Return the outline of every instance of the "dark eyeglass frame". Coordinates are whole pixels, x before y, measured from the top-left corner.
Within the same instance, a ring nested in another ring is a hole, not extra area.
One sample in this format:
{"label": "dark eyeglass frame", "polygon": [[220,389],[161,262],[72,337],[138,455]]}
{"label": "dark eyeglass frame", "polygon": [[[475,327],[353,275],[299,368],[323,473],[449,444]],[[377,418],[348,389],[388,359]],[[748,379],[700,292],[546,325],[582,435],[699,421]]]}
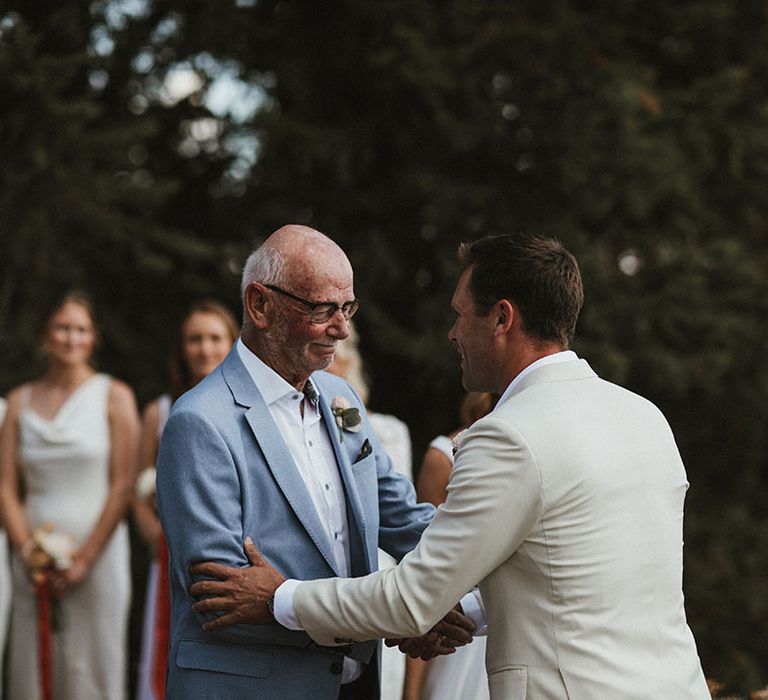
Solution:
{"label": "dark eyeglass frame", "polygon": [[355,299],[339,304],[332,302],[312,302],[286,291],[275,285],[265,283],[264,287],[283,295],[301,304],[307,308],[309,318],[312,323],[319,324],[327,322],[340,310],[347,321],[356,313],[360,305],[360,299]]}

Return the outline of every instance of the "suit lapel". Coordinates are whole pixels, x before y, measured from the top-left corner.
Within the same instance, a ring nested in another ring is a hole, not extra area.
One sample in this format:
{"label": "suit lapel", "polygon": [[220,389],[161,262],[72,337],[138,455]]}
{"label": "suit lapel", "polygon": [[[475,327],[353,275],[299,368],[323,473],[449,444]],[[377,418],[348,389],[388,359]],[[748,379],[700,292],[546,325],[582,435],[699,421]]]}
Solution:
{"label": "suit lapel", "polygon": [[[348,527],[350,531],[350,542],[351,574],[357,576],[369,573],[373,570],[368,562],[370,558],[365,548],[366,536],[366,526],[365,513],[351,466],[350,459],[347,452],[340,443],[337,424],[331,410],[327,391],[321,390],[319,400],[319,409],[333,447],[336,459],[346,494]],[[320,386],[316,380],[315,384]]]}
{"label": "suit lapel", "polygon": [[250,375],[237,354],[237,348],[233,349],[222,365],[224,376],[236,402],[247,409],[244,415],[263,454],[267,465],[273,475],[278,486],[301,523],[334,573],[339,575],[335,558],[330,542],[318,515],[316,509],[288,447],[272,417],[269,408]]}

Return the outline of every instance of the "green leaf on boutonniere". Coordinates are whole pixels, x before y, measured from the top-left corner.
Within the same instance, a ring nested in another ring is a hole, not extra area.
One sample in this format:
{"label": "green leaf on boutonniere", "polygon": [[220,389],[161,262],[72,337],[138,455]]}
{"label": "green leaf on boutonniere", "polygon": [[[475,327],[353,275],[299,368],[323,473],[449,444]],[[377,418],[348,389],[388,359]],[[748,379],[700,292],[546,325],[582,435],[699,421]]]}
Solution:
{"label": "green leaf on boutonniere", "polygon": [[345,431],[356,433],[361,429],[362,420],[359,409],[355,407],[350,407],[348,400],[343,397],[335,397],[331,403],[331,407],[339,433],[339,439],[342,443],[344,438],[343,433]]}

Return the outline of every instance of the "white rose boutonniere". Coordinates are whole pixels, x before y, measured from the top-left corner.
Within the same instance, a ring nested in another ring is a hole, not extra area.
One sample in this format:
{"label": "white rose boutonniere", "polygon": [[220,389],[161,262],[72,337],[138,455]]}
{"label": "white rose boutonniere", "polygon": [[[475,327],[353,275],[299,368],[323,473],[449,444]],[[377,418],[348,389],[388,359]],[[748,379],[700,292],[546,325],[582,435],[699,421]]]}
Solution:
{"label": "white rose boutonniere", "polygon": [[347,399],[343,397],[336,397],[332,399],[331,407],[339,433],[339,439],[342,443],[344,438],[344,431],[356,433],[361,429],[362,419],[358,408],[351,407]]}
{"label": "white rose boutonniere", "polygon": [[468,429],[465,428],[457,433],[451,440],[452,448],[452,452],[454,456],[455,456]]}

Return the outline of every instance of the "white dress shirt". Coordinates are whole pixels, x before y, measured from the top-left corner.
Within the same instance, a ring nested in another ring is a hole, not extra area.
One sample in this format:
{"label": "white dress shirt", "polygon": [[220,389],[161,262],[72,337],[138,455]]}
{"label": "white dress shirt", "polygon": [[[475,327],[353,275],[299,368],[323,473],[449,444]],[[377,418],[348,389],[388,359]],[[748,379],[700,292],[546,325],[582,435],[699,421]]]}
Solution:
{"label": "white dress shirt", "polygon": [[[274,420],[290,451],[325,530],[332,547],[339,575],[347,578],[350,574],[349,529],[347,519],[345,494],[331,440],[317,408],[313,407],[308,400],[302,403],[306,395],[291,385],[245,346],[242,340],[238,338],[237,347],[239,356],[259,390]],[[361,673],[361,664],[345,656],[342,677],[342,684],[356,679]],[[289,621],[296,619],[292,607],[281,614]],[[275,603],[275,616],[282,625],[293,629],[300,629],[278,619],[277,597]],[[318,394],[317,386],[312,384]]]}

